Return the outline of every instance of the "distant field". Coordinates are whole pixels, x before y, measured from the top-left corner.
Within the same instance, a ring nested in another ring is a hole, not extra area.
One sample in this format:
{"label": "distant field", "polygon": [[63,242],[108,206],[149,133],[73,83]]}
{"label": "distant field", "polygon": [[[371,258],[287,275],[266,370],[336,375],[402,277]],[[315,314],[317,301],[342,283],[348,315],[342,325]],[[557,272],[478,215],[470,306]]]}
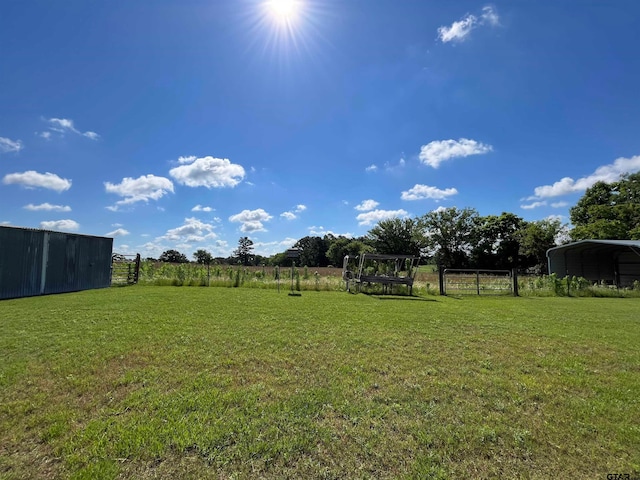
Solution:
{"label": "distant field", "polygon": [[640,473],[640,299],[541,297],[384,297],[306,290],[300,297],[259,289],[136,286],[0,302],[0,478],[324,478],[607,478],[608,473]]}

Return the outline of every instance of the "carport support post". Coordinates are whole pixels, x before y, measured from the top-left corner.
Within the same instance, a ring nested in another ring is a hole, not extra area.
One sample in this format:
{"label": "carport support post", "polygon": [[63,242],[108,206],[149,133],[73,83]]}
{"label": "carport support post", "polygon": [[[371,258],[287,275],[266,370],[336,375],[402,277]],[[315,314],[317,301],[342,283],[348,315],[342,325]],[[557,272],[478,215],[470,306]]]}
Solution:
{"label": "carport support post", "polygon": [[440,295],[444,296],[446,293],[444,287],[444,268],[443,264],[438,266],[439,276],[439,287]]}
{"label": "carport support post", "polygon": [[518,285],[518,281],[517,268],[513,268],[512,270],[513,292],[513,296],[519,296]]}

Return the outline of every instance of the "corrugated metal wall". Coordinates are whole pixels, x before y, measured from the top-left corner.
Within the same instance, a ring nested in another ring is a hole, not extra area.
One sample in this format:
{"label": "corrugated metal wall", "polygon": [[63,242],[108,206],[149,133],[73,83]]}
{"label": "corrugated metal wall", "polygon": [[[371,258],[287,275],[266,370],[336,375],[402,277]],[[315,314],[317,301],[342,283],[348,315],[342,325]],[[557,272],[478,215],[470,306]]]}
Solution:
{"label": "corrugated metal wall", "polygon": [[14,298],[44,294],[59,293],[109,287],[113,239],[107,238],[2,226],[0,230],[0,299]]}

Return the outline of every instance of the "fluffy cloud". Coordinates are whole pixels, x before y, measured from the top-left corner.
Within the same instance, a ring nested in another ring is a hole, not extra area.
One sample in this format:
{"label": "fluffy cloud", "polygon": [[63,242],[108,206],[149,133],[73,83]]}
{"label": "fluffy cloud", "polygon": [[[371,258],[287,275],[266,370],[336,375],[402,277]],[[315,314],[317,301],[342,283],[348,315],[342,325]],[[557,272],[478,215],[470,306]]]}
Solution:
{"label": "fluffy cloud", "polygon": [[113,231],[106,234],[104,235],[107,237],[113,237],[124,236],[129,235],[130,232],[125,229],[121,228],[117,228],[117,229]]}
{"label": "fluffy cloud", "polygon": [[492,146],[481,143],[470,139],[462,138],[456,141],[451,139],[438,141],[433,141],[428,144],[421,147],[419,158],[421,162],[434,168],[438,168],[442,162],[455,158],[488,153],[492,150]]}
{"label": "fluffy cloud", "polygon": [[545,201],[537,201],[530,204],[526,204],[520,205],[520,208],[525,209],[533,209],[547,205],[547,202]]}
{"label": "fluffy cloud", "polygon": [[452,42],[462,42],[469,36],[472,30],[478,26],[485,25],[495,26],[499,25],[499,17],[494,8],[490,6],[484,6],[479,17],[475,15],[468,14],[459,21],[453,22],[451,26],[442,26],[438,28],[438,37],[443,43]]}
{"label": "fluffy cloud", "polygon": [[61,136],[63,136],[67,133],[71,132],[88,138],[92,140],[98,140],[101,136],[95,132],[91,131],[82,132],[76,128],[75,129],[74,123],[71,119],[57,118],[44,119],[49,124],[48,128],[50,132],[42,132],[39,134],[42,138],[49,139],[51,135],[51,132],[55,132]]}
{"label": "fluffy cloud", "polygon": [[233,164],[227,159],[216,158],[209,156],[197,159],[194,155],[189,157],[180,157],[179,162],[181,165],[170,170],[169,174],[179,183],[191,187],[198,187],[202,186],[208,188],[234,187],[241,182],[245,175],[245,171],[243,167],[237,164]]}
{"label": "fluffy cloud", "polygon": [[71,232],[79,230],[80,225],[76,221],[68,219],[52,221],[44,221],[40,223],[40,228],[47,230],[52,230],[67,231]]}
{"label": "fluffy cloud", "polygon": [[15,141],[5,137],[0,137],[0,153],[18,152],[23,149],[23,143],[19,140],[15,140]]}
{"label": "fluffy cloud", "polygon": [[44,203],[39,205],[29,204],[22,207],[27,210],[34,211],[50,211],[63,212],[67,212],[71,211],[71,207],[67,206],[59,205],[53,205],[48,203]]}
{"label": "fluffy cloud", "polygon": [[308,228],[310,235],[319,236],[332,235],[335,237],[340,237],[353,238],[353,234],[349,232],[345,233],[337,233],[331,230],[327,230],[322,226],[312,226]]}
{"label": "fluffy cloud", "polygon": [[373,164],[365,168],[365,171],[368,172],[376,172],[378,169],[377,165]]}
{"label": "fluffy cloud", "polygon": [[417,184],[407,191],[403,191],[401,195],[401,199],[411,201],[425,199],[430,199],[441,200],[458,193],[457,189],[453,188],[441,189],[432,186]]}
{"label": "fluffy cloud", "polygon": [[59,192],[65,191],[71,188],[72,182],[71,180],[62,178],[55,174],[47,172],[43,174],[33,171],[28,171],[21,173],[14,173],[5,175],[3,179],[3,184],[16,184],[21,185],[26,188],[41,188],[50,189]]}
{"label": "fluffy cloud", "polygon": [[288,220],[293,220],[297,218],[296,214],[306,210],[308,208],[304,205],[302,204],[298,204],[293,210],[294,211],[286,211],[280,214],[280,217],[284,218]]}
{"label": "fluffy cloud", "polygon": [[619,180],[621,176],[626,173],[632,173],[640,171],[640,155],[629,158],[618,158],[611,164],[600,166],[590,175],[575,180],[570,177],[565,177],[551,185],[538,186],[534,190],[534,195],[526,199],[529,200],[536,200],[583,192],[598,182],[612,183]]}
{"label": "fluffy cloud", "polygon": [[409,214],[404,209],[400,209],[398,210],[374,210],[364,213],[359,214],[356,218],[358,221],[360,226],[369,225],[388,219],[399,217],[405,217]]}
{"label": "fluffy cloud", "polygon": [[205,206],[204,207],[198,204],[191,209],[191,211],[196,212],[210,212],[214,211],[213,207]]}
{"label": "fluffy cloud", "polygon": [[165,177],[158,177],[150,174],[134,179],[130,177],[126,177],[118,184],[113,184],[109,182],[104,183],[106,192],[115,194],[125,198],[119,201],[113,207],[107,207],[108,209],[116,211],[119,206],[135,203],[141,201],[157,200],[164,196],[167,192],[174,192],[173,183]]}
{"label": "fluffy cloud", "polygon": [[229,217],[229,222],[242,223],[241,231],[247,233],[251,232],[266,231],[263,222],[266,222],[274,218],[262,209],[257,209],[255,210],[245,210]]}
{"label": "fluffy cloud", "polygon": [[380,203],[372,199],[368,199],[363,201],[358,205],[354,207],[356,210],[365,212],[368,211],[375,209],[379,204]]}
{"label": "fluffy cloud", "polygon": [[196,243],[214,239],[218,236],[214,232],[214,225],[201,221],[193,217],[185,219],[183,226],[168,230],[166,234],[159,238],[159,240],[165,240],[173,242],[181,242],[187,244],[192,243]]}

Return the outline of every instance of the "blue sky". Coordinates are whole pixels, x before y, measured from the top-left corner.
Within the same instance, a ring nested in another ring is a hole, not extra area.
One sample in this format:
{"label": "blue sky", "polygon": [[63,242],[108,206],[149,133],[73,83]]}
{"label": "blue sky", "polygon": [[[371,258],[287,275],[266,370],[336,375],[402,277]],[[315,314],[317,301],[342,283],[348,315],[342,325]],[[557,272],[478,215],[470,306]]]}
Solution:
{"label": "blue sky", "polygon": [[306,235],[363,235],[382,218],[417,216],[441,207],[474,207],[482,216],[510,211],[530,221],[556,216],[568,223],[568,211],[595,180],[616,181],[622,173],[640,171],[640,41],[637,33],[640,3],[634,0],[512,0],[500,2],[405,0],[299,0],[292,5],[259,0],[49,1],[5,0],[0,3],[0,224],[114,236],[114,251],[154,256],[171,247],[189,255],[201,247],[218,256],[229,256],[242,235],[253,239],[256,253],[268,255],[282,251]]}

